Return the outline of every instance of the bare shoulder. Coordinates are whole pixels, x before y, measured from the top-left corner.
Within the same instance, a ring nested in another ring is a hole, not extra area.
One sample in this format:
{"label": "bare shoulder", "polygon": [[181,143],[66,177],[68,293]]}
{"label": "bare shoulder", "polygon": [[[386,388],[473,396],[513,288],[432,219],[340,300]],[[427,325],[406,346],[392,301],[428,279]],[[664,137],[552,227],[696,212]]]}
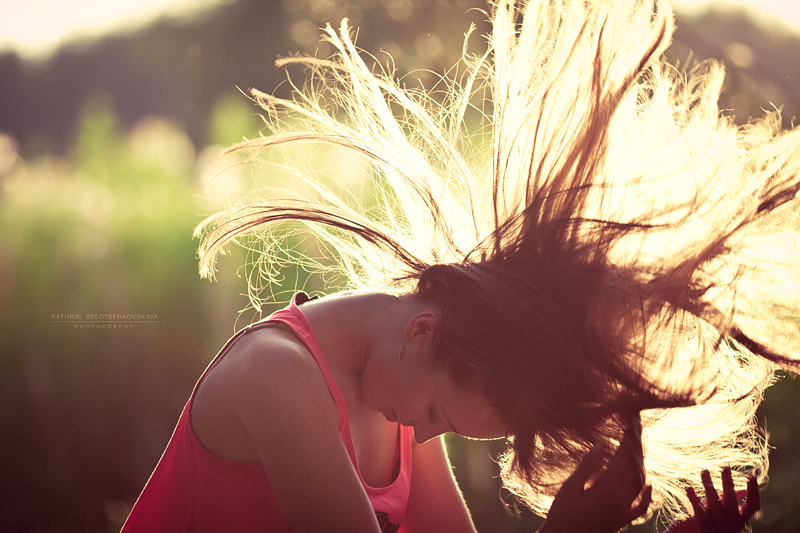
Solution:
{"label": "bare shoulder", "polygon": [[321,376],[318,365],[306,346],[291,332],[276,327],[256,329],[241,336],[232,346],[214,370],[217,379],[235,381],[235,391],[248,384],[271,383],[277,387],[287,386],[287,378],[296,377],[308,378],[312,376]]}
{"label": "bare shoulder", "polygon": [[307,398],[311,400],[332,400],[326,384],[316,361],[305,345],[291,332],[281,328],[260,328],[245,334],[237,340],[207,378],[217,382],[225,392],[225,401],[235,410],[240,412],[261,401],[285,403],[285,399],[297,402]]}
{"label": "bare shoulder", "polygon": [[[377,532],[378,524],[338,429],[338,411],[315,359],[305,346],[290,332],[274,328],[262,328],[242,335],[201,383],[192,412],[192,424],[212,421],[205,429],[205,437],[237,453],[245,451],[253,455],[230,457],[234,459],[262,463],[273,494],[294,531],[320,531]],[[234,437],[225,424],[240,428],[238,437]],[[203,445],[200,428],[195,425],[195,432]],[[216,421],[210,412],[220,416]]]}
{"label": "bare shoulder", "polygon": [[338,412],[317,363],[307,348],[292,332],[279,328],[260,328],[246,333],[237,339],[200,384],[193,403],[191,416],[193,429],[200,443],[209,451],[224,458],[247,462],[260,462],[259,439],[264,433],[285,428],[286,424],[313,424],[338,428]]}
{"label": "bare shoulder", "polygon": [[292,333],[280,328],[263,328],[244,334],[220,363],[226,362],[219,370],[219,379],[225,383],[228,403],[237,415],[245,421],[250,414],[255,419],[279,419],[283,422],[287,417],[281,413],[311,412],[321,415],[316,422],[323,422],[326,417],[334,422],[334,427],[338,426],[338,414],[326,383],[316,361],[305,345]]}

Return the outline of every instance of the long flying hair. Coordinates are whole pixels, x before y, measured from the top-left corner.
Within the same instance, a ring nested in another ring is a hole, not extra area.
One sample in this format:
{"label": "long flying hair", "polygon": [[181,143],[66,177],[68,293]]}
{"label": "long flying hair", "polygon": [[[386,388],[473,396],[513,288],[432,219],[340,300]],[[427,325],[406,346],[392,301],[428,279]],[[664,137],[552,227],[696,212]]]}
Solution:
{"label": "long flying hair", "polygon": [[[278,60],[279,67],[299,64],[309,68],[309,81],[288,100],[253,90],[271,132],[231,148],[265,160],[287,183],[266,188],[200,223],[200,269],[203,276],[213,276],[215,259],[232,241],[256,249],[261,273],[268,282],[276,276],[288,234],[312,233],[332,264],[299,253],[292,258],[306,267],[343,273],[352,288],[402,287],[443,307],[443,320],[432,347],[458,380],[479,383],[515,430],[500,464],[505,485],[536,511],[545,514],[558,488],[593,442],[618,443],[633,414],[641,412],[646,469],[655,504],[672,517],[691,507],[682,490],[703,469],[733,465],[737,487],[752,473],[764,482],[767,468],[766,438],[755,425],[755,410],[777,367],[800,370],[800,258],[797,191],[800,186],[800,130],[781,131],[778,111],[739,127],[716,106],[724,77],[722,65],[711,60],[687,72],[675,69],[662,58],[674,28],[669,6],[665,1],[501,0],[490,10],[493,29],[485,56],[464,56],[462,74],[442,78],[438,95],[400,86],[389,72],[371,69],[354,45],[345,19],[339,31],[325,30],[337,53],[329,59],[294,57]],[[339,176],[313,166],[309,158],[323,146],[333,147],[349,161]],[[356,193],[345,174],[355,172],[369,183],[367,196]]]}

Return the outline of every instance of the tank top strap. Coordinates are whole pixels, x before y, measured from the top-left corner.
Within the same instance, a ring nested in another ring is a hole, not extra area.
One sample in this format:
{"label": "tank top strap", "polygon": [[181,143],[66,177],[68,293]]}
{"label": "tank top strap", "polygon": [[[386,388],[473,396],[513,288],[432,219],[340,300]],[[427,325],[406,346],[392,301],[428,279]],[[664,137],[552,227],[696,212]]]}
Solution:
{"label": "tank top strap", "polygon": [[350,435],[346,401],[322,352],[312,328],[299,306],[316,298],[310,298],[305,292],[298,292],[293,297],[289,306],[272,314],[263,320],[250,325],[245,330],[273,326],[277,323],[287,327],[308,348],[315,360],[321,372],[339,414],[339,425],[340,431],[347,429],[343,434],[349,452],[353,449]]}

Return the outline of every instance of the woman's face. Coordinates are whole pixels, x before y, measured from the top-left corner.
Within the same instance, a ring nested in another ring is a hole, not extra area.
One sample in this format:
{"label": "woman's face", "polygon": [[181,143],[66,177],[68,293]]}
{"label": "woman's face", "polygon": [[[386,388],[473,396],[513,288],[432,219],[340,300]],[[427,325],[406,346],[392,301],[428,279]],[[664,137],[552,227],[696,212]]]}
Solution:
{"label": "woman's face", "polygon": [[450,377],[445,370],[436,368],[429,364],[423,364],[417,369],[403,373],[402,379],[398,379],[397,385],[386,390],[385,405],[381,411],[389,421],[396,421],[403,425],[413,427],[417,442],[422,443],[445,432],[453,432],[466,437],[481,439],[502,438],[508,433],[496,410],[480,395],[465,387],[457,385]]}
{"label": "woman's face", "polygon": [[428,333],[423,326],[421,334],[407,336],[400,358],[396,352],[386,354],[362,374],[362,399],[367,407],[384,415],[387,420],[414,428],[416,441],[422,443],[445,432],[454,432],[466,437],[481,439],[501,438],[507,435],[507,431],[496,409],[482,396],[470,388],[456,384],[450,377],[445,369],[431,362],[429,355],[432,327]]}

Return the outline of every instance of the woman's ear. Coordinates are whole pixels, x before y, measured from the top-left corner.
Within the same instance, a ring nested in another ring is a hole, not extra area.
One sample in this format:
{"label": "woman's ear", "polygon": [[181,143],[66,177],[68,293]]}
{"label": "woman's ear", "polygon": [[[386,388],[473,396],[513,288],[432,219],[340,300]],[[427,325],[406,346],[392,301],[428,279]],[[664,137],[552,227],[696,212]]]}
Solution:
{"label": "woman's ear", "polygon": [[432,335],[439,321],[439,315],[432,311],[424,311],[412,317],[407,324],[404,332],[405,338],[411,340],[421,336],[427,336]]}

